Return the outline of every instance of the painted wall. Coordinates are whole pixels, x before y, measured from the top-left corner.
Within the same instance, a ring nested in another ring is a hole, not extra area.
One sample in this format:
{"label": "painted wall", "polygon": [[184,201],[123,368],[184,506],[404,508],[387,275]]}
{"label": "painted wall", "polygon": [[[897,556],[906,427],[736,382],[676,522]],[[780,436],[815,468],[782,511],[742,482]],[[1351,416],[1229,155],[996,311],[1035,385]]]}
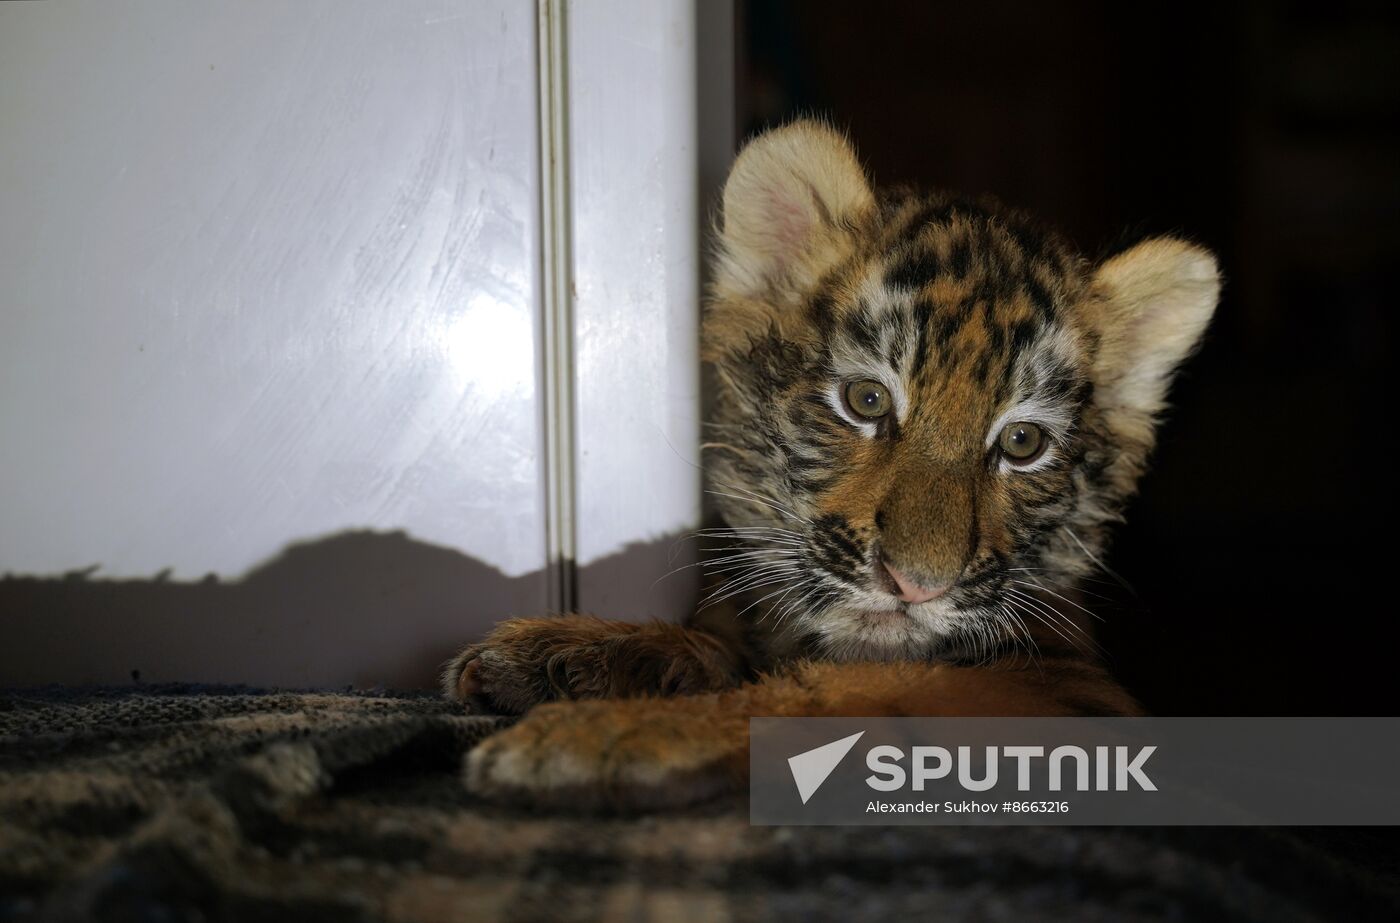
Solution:
{"label": "painted wall", "polygon": [[[579,606],[611,614],[679,616],[692,601],[693,582],[656,583],[655,562],[697,518],[695,324],[700,197],[696,169],[696,10],[691,3],[612,2],[568,7],[568,131],[556,152],[540,124],[540,9],[521,1],[257,3],[0,4],[0,575],[0,683],[187,680],[302,686],[431,684],[436,663],[504,615],[543,612],[555,602],[547,575],[560,554],[549,534],[545,425],[551,413],[571,414],[574,444]],[[565,306],[576,364],[572,406],[553,406],[544,393],[545,289],[562,271],[578,300]],[[567,159],[571,256],[560,268],[541,260],[542,150]]]}

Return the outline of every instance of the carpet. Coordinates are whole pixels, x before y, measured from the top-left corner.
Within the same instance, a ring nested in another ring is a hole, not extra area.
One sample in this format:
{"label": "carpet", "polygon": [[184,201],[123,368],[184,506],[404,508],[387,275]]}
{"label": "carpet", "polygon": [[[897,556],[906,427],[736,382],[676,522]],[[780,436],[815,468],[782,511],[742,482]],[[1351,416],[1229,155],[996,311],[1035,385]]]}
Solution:
{"label": "carpet", "polygon": [[366,692],[294,693],[194,686],[99,688],[43,688],[0,693],[0,921],[76,920],[223,921],[314,921],[579,920],[673,921],[872,920],[937,917],[942,920],[1236,920],[1299,921],[1395,919],[1400,911],[1397,839],[1390,830],[1013,828],[750,828],[742,798],[689,810],[628,817],[598,817],[509,809],[476,800],[459,785],[462,755],[508,719],[463,715],[434,697]]}

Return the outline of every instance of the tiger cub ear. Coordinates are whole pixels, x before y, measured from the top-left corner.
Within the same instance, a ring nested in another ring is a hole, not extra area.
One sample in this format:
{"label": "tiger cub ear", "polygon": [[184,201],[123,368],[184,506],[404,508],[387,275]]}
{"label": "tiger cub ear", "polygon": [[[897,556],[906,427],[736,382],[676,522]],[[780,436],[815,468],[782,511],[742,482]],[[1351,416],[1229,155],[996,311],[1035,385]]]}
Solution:
{"label": "tiger cub ear", "polygon": [[741,151],[724,186],[716,277],[717,292],[724,297],[751,298],[770,293],[794,294],[813,284],[849,247],[849,222],[875,205],[867,178],[845,136],[819,121],[802,120],[770,131],[754,139]]}
{"label": "tiger cub ear", "polygon": [[1095,274],[1094,324],[1101,339],[1093,368],[1095,402],[1104,413],[1105,423],[1123,455],[1124,474],[1134,479],[1153,443],[1156,416],[1163,408],[1175,369],[1196,348],[1216,307],[1221,286],[1216,260],[1208,250],[1175,238],[1155,238],[1143,242],[1105,262]]}

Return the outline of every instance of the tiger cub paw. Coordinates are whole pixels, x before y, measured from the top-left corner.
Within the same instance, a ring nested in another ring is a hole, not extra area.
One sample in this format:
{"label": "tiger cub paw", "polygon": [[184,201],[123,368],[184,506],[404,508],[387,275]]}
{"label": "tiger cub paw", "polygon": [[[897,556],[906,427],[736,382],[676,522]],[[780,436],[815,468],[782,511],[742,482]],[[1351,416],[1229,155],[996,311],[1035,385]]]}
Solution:
{"label": "tiger cub paw", "polygon": [[484,740],[466,755],[465,782],[469,791],[491,800],[558,808],[622,811],[684,806],[742,789],[747,777],[747,721],[739,716],[722,717],[716,713],[716,695],[675,699],[643,699],[557,703],[540,706],[515,725]]}
{"label": "tiger cub paw", "polygon": [[575,615],[552,618],[514,619],[502,622],[479,643],[467,647],[449,662],[441,680],[446,697],[466,704],[471,711],[519,714],[550,700],[702,693],[734,685],[739,681],[737,664],[715,640],[675,625],[656,623],[640,625]]}
{"label": "tiger cub paw", "polygon": [[536,704],[561,696],[550,679],[551,661],[515,641],[492,645],[489,636],[486,642],[464,648],[449,662],[442,676],[443,691],[448,698],[463,703],[471,713],[521,714]]}

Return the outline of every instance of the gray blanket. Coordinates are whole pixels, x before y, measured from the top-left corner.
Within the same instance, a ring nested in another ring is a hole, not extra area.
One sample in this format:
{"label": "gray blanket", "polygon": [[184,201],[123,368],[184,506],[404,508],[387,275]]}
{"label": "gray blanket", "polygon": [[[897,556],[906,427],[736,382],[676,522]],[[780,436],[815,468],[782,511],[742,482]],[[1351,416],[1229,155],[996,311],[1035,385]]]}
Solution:
{"label": "gray blanket", "polygon": [[269,693],[223,687],[136,687],[120,689],[46,689],[0,693],[0,921],[81,919],[166,921],[553,920],[723,921],[928,919],[953,920],[1265,920],[1275,922],[1397,918],[1397,839],[1390,831],[1013,828],[758,828],[747,825],[745,804],[736,799],[685,812],[602,818],[509,810],[475,800],[458,784],[462,754],[505,719],[463,716],[435,698],[363,693]]}

